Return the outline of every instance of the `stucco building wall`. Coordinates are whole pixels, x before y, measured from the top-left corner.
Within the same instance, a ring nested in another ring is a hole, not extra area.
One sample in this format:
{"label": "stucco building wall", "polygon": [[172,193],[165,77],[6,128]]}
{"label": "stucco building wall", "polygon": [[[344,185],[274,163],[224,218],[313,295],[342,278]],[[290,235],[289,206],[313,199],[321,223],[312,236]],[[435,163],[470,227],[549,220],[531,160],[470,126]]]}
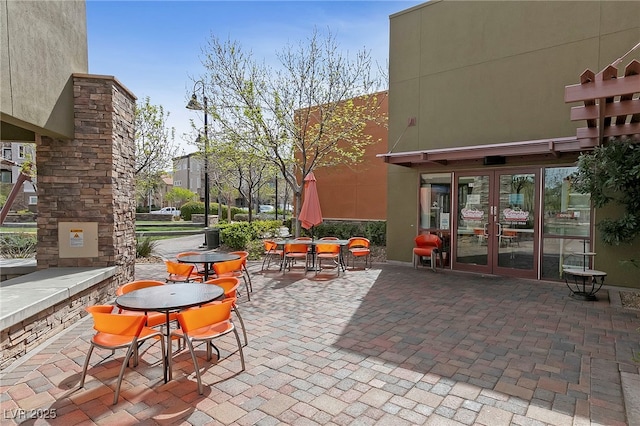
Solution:
{"label": "stucco building wall", "polygon": [[[399,152],[482,145],[574,136],[577,128],[585,125],[570,121],[570,105],[564,102],[564,86],[579,83],[579,76],[586,69],[599,71],[624,54],[640,40],[640,2],[604,1],[504,2],[434,0],[390,16],[389,141],[400,140],[393,152]],[[410,262],[418,223],[419,173],[451,171],[457,167],[440,164],[424,164],[411,167],[389,165],[388,171],[387,250],[390,260]],[[533,158],[517,158],[520,165],[573,164],[578,153],[548,160]],[[621,248],[608,248],[598,251],[596,266],[618,261]],[[631,274],[618,267],[607,279],[623,284],[630,284]],[[484,167],[480,161],[466,163],[466,168]],[[407,120],[417,116],[416,127],[407,127]],[[639,55],[636,51],[625,63]]]}
{"label": "stucco building wall", "polygon": [[358,165],[338,165],[330,167],[321,167],[314,171],[317,181],[318,194],[324,218],[332,219],[385,220],[387,212],[387,165],[375,157],[377,155],[388,151],[387,133],[388,101],[386,93],[382,94],[378,113],[382,123],[368,122],[363,132],[370,135],[375,142],[366,147],[362,160]]}
{"label": "stucco building wall", "polygon": [[86,28],[86,1],[15,1],[0,0],[0,72],[2,76],[0,90],[2,121],[1,131],[3,140],[34,140],[34,132],[54,137],[73,138],[73,88],[71,73],[88,73],[88,58]]}

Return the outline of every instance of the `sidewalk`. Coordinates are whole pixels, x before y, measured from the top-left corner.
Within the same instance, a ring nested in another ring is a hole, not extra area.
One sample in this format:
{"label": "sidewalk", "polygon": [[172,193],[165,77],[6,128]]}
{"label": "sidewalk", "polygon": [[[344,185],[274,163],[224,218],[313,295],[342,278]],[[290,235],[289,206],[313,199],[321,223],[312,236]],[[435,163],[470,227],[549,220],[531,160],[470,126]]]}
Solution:
{"label": "sidewalk", "polygon": [[[597,302],[582,302],[569,298],[565,284],[453,273],[381,263],[368,270],[349,270],[340,276],[260,271],[260,262],[250,263],[254,290],[250,303],[242,296],[239,305],[250,338],[245,350],[246,370],[242,372],[232,336],[221,339],[222,360],[207,365],[203,374],[205,394],[199,396],[188,351],[176,355],[172,382],[163,384],[158,345],[142,350],[140,366],[126,371],[118,404],[111,406],[121,355],[110,357],[108,351],[94,351],[85,388],[74,392],[92,333],[91,320],[87,317],[3,372],[2,387],[3,424],[18,423],[6,416],[18,410],[55,409],[56,418],[34,424],[157,424],[320,425],[415,424],[440,425],[617,425],[638,424],[632,416],[638,415],[638,381],[640,364],[632,362],[632,354],[640,351],[640,312],[623,309],[615,303],[616,289],[602,288]],[[203,236],[166,239],[157,250],[166,257],[199,247]],[[164,264],[137,264],[136,278],[164,279]],[[625,405],[624,387],[636,392],[626,397],[629,404]],[[99,356],[108,358],[98,365]]]}

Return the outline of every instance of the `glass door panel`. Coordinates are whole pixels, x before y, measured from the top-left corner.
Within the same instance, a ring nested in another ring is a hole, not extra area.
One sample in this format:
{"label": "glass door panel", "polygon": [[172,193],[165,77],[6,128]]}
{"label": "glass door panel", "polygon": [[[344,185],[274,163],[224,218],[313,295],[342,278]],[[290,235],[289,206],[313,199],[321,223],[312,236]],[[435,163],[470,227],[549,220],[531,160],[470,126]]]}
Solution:
{"label": "glass door panel", "polygon": [[495,201],[497,208],[495,219],[495,235],[497,239],[495,243],[496,253],[495,264],[497,273],[504,274],[499,268],[519,270],[511,275],[535,277],[537,266],[537,259],[535,255],[537,246],[536,229],[537,184],[535,172],[527,173],[517,173],[499,173],[496,178]]}
{"label": "glass door panel", "polygon": [[482,173],[456,174],[455,181],[456,192],[454,202],[456,215],[453,227],[455,231],[455,240],[453,250],[454,269],[483,273],[530,278],[536,278],[538,267],[538,226],[536,218],[539,201],[539,173],[535,170],[528,169],[515,171],[483,171]]}
{"label": "glass door panel", "polygon": [[490,204],[490,174],[480,175],[457,175],[456,180],[456,217],[455,226],[456,232],[455,269],[478,271],[486,271],[489,267],[490,229],[489,216]]}

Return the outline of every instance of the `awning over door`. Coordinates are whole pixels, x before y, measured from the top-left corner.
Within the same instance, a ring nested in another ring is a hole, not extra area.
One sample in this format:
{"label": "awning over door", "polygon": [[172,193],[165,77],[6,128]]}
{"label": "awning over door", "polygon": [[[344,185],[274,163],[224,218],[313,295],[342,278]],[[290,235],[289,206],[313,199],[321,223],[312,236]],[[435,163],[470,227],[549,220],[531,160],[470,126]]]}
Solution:
{"label": "awning over door", "polygon": [[458,163],[467,160],[478,160],[483,159],[486,164],[494,163],[499,164],[508,157],[514,157],[547,155],[558,157],[563,153],[572,152],[578,152],[585,149],[575,137],[559,138],[480,145],[404,152],[379,154],[376,157],[383,158],[386,163],[410,167],[416,165],[431,163],[444,165]]}

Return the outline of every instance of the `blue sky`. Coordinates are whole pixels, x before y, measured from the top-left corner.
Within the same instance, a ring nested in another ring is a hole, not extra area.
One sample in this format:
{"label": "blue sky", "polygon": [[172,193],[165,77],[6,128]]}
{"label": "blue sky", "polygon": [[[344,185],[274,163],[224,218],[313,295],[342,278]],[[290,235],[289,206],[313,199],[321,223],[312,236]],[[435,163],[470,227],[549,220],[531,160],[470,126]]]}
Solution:
{"label": "blue sky", "polygon": [[189,119],[197,120],[196,112],[187,110],[185,106],[193,89],[193,82],[205,71],[201,64],[202,51],[212,34],[221,39],[237,40],[245,50],[252,50],[255,59],[275,63],[275,53],[282,50],[288,43],[294,45],[310,36],[314,26],[323,31],[330,29],[344,51],[354,53],[364,48],[371,51],[372,58],[385,67],[388,56],[389,16],[423,2],[420,1],[180,1],[128,1],[86,0],[89,73],[114,76],[140,99],[150,97],[151,103],[162,106],[170,113],[168,125],[176,129],[176,140],[186,154],[197,149],[182,138],[189,130]]}

